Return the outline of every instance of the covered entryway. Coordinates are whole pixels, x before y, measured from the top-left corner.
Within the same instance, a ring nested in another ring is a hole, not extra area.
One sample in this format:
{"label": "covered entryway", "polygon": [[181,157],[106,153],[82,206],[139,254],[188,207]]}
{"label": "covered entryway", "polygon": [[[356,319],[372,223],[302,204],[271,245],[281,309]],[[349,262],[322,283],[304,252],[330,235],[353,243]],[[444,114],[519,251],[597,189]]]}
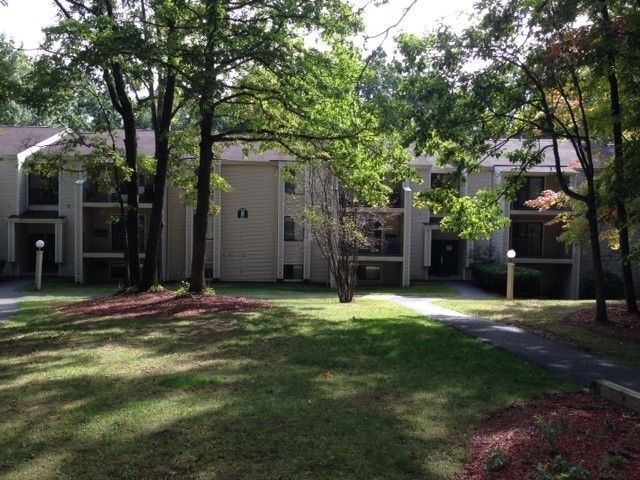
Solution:
{"label": "covered entryway", "polygon": [[43,252],[43,273],[53,275],[59,275],[59,266],[62,262],[63,243],[63,225],[65,218],[60,216],[54,211],[26,211],[22,214],[9,217],[7,230],[8,236],[7,260],[12,275],[17,276],[34,273],[35,269],[35,241],[42,240],[46,243]]}

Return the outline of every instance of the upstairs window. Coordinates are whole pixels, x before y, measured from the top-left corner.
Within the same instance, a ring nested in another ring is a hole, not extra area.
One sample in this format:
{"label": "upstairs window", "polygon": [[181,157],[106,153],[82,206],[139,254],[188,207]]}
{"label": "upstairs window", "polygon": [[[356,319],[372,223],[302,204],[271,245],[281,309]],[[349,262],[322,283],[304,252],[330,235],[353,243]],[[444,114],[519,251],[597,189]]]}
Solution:
{"label": "upstairs window", "polygon": [[302,241],[304,238],[304,229],[302,224],[297,224],[292,216],[284,216],[284,241]]}
{"label": "upstairs window", "polygon": [[543,224],[539,222],[513,222],[511,229],[511,247],[515,250],[518,257],[531,258],[542,257],[542,236]]}
{"label": "upstairs window", "polygon": [[46,177],[39,175],[28,175],[28,200],[30,205],[58,205],[58,200],[59,184],[57,176],[53,177]]}
{"label": "upstairs window", "polygon": [[537,198],[544,189],[544,177],[525,177],[523,186],[518,192],[516,200],[512,203],[511,208],[515,210],[528,210],[532,208],[525,206],[526,201]]}

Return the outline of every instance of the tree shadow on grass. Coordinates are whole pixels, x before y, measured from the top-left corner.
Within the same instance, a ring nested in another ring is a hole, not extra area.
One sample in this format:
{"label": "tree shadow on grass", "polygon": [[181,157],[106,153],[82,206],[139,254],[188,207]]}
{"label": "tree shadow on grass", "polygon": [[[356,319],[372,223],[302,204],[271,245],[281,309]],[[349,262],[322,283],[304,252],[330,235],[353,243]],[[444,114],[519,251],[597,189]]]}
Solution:
{"label": "tree shadow on grass", "polygon": [[[528,396],[555,390],[562,385],[551,376],[446,327],[405,314],[372,318],[354,316],[342,322],[327,321],[296,309],[283,307],[267,311],[190,319],[111,319],[47,316],[42,310],[37,318],[0,329],[0,357],[8,368],[0,379],[0,407],[6,411],[0,442],[0,474],[20,478],[213,478],[218,479],[333,478],[452,478],[464,457],[466,440],[474,424],[487,412]],[[220,331],[220,322],[234,327]]]}

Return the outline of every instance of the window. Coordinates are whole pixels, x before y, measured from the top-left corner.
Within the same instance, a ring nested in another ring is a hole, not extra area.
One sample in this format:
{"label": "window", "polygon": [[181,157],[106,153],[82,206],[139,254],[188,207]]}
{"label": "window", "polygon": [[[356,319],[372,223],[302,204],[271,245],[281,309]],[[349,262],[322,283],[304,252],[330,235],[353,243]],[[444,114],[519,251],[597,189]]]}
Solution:
{"label": "window", "polygon": [[517,194],[517,199],[512,204],[511,208],[517,210],[531,209],[525,205],[526,201],[537,198],[544,189],[544,177],[526,177],[524,180],[524,184]]}
{"label": "window", "polygon": [[292,265],[284,265],[284,280],[303,280],[303,265],[299,264],[294,264]]}
{"label": "window", "polygon": [[50,177],[46,177],[38,175],[29,175],[28,180],[28,196],[29,204],[34,205],[54,205],[58,204],[58,176]]}
{"label": "window", "polygon": [[381,281],[381,265],[358,265],[357,270],[357,276],[358,280],[363,281]]}
{"label": "window", "polygon": [[519,257],[525,257],[533,258],[542,256],[542,234],[543,224],[540,222],[531,223],[525,222],[513,222],[511,230],[511,246],[516,252]]}
{"label": "window", "polygon": [[284,216],[284,241],[302,241],[304,238],[304,229],[303,225],[297,224],[291,216]]}

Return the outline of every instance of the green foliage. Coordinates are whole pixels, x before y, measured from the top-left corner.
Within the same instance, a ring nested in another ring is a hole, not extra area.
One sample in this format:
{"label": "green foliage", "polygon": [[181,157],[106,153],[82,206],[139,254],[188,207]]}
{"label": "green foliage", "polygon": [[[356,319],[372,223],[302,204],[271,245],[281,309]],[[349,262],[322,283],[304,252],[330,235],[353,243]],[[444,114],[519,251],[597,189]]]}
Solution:
{"label": "green foliage", "polygon": [[552,445],[555,441],[558,435],[558,429],[554,426],[552,422],[537,414],[534,418],[534,426],[542,436],[546,443]]}
{"label": "green foliage", "polygon": [[[472,272],[474,284],[486,290],[501,293],[506,293],[506,287],[507,268],[506,264],[491,263],[472,263],[470,267]],[[522,297],[536,297],[540,295],[542,286],[542,274],[539,270],[532,268],[520,266],[515,266],[514,290],[516,295]]]}
{"label": "green foliage", "polygon": [[[604,272],[604,294],[607,299],[619,299],[624,298],[624,283],[619,274],[606,270]],[[580,289],[581,298],[590,299],[594,298],[595,293],[593,277],[593,273],[590,272],[582,278]]]}
{"label": "green foliage", "polygon": [[552,464],[543,464],[537,466],[535,474],[538,480],[591,480],[592,476],[588,469],[581,463],[577,464],[572,464],[560,455],[559,455],[554,458]]}
{"label": "green foliage", "polygon": [[502,447],[496,446],[489,451],[488,456],[486,462],[486,469],[491,472],[498,471],[502,469],[506,466],[508,462],[508,458]]}
{"label": "green foliage", "polygon": [[446,188],[437,188],[428,190],[416,195],[414,204],[418,208],[428,208],[432,214],[438,216],[443,215],[440,224],[441,230],[458,234],[462,238],[471,240],[484,239],[489,239],[494,231],[510,226],[510,220],[504,216],[503,209],[499,201],[501,194],[497,189],[480,189],[475,196],[460,196],[457,190]]}
{"label": "green foliage", "polygon": [[154,284],[148,291],[148,292],[153,293],[164,293],[166,290],[167,289],[163,286],[159,284]]}
{"label": "green foliage", "polygon": [[179,287],[175,290],[175,297],[178,298],[182,298],[191,297],[192,295],[190,291],[190,285],[188,281],[182,280],[180,283]]}

